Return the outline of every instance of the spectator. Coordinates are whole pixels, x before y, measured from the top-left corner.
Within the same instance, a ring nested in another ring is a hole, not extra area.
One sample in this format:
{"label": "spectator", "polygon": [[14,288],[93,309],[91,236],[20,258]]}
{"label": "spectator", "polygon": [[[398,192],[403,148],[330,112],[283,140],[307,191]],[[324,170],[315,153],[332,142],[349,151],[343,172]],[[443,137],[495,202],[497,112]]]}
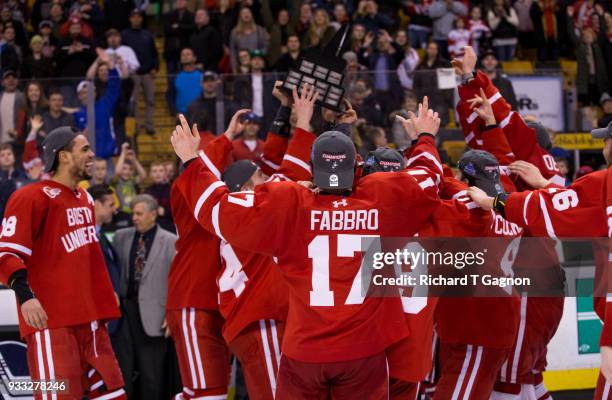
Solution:
{"label": "spectator", "polygon": [[420,48],[424,50],[427,46],[428,38],[432,31],[432,21],[428,13],[428,9],[430,2],[426,0],[419,0],[415,1],[409,1],[406,5],[406,13],[410,18],[410,23],[408,28],[408,32],[411,46],[416,49]]}
{"label": "spectator", "polygon": [[535,41],[534,28],[534,23],[536,22],[531,14],[531,9],[536,1],[532,0],[516,0],[513,4],[518,20],[518,41],[522,49],[523,48],[534,48]]}
{"label": "spectator", "polygon": [[404,52],[404,58],[400,63],[397,69],[397,74],[399,79],[402,86],[405,90],[412,90],[413,86],[414,72],[416,68],[420,61],[419,53],[412,47],[408,46]]}
{"label": "spectator", "polygon": [[496,53],[489,49],[481,60],[484,71],[492,82],[497,88],[506,101],[510,104],[513,110],[518,110],[518,102],[511,81],[505,77],[505,76],[498,72],[499,63],[496,57]]}
{"label": "spectator", "polygon": [[377,97],[373,93],[368,84],[367,79],[357,79],[349,88],[349,96],[350,102],[360,119],[358,122],[362,124],[366,122],[380,126],[384,123],[384,116],[382,112],[382,108],[378,101]]}
{"label": "spectator", "polygon": [[551,61],[557,61],[559,56],[558,46],[559,48],[558,37],[558,27],[556,15],[558,10],[556,0],[539,0],[532,3],[530,12],[533,23],[536,47],[538,48],[538,60],[542,62]]}
{"label": "spectator", "polygon": [[467,25],[470,36],[470,40],[469,42],[478,56],[482,54],[482,49],[488,47],[488,42],[491,35],[491,31],[484,21],[482,19],[482,12],[480,6],[474,6],[470,12],[470,18]]}
{"label": "spectator", "polygon": [[501,61],[508,61],[513,59],[515,54],[516,46],[518,42],[518,18],[515,11],[506,0],[494,0],[494,5],[487,15],[487,20],[492,31],[493,45],[497,54],[497,58]]}
{"label": "spectator", "polygon": [[118,212],[114,220],[116,226],[121,227],[128,226],[131,220],[131,202],[140,191],[139,185],[147,176],[146,172],[136,157],[134,150],[130,148],[130,146],[127,142],[122,145],[120,155],[115,166],[114,176],[112,180],[113,187],[118,198],[119,205]]}
{"label": "spectator", "polygon": [[[86,38],[82,35],[82,24],[80,18],[75,16],[70,18],[68,25],[70,30],[70,36],[60,41],[60,45],[57,62],[58,75],[67,78],[73,78],[85,76],[89,67],[96,57],[95,56],[94,48],[90,40]],[[76,84],[70,86],[70,90],[73,91]]]}
{"label": "spectator", "polygon": [[[599,3],[595,7],[596,13],[598,17],[599,23],[598,39],[605,63],[608,69],[612,68],[612,14],[609,12],[604,12],[603,8]],[[609,83],[608,91],[612,92],[612,80],[609,80],[608,85]]]}
{"label": "spectator", "polygon": [[265,62],[264,53],[260,51],[251,51],[251,74],[247,76],[241,76],[236,79],[235,86],[235,96],[238,102],[244,108],[250,108],[255,114],[264,119],[264,126],[270,126],[276,110],[278,106],[278,102],[273,96],[269,96],[273,89],[276,79],[275,74],[264,74]]}
{"label": "spectator", "polygon": [[[575,174],[574,179],[575,180],[579,179],[584,176],[593,172],[594,170],[591,166],[585,165],[579,167]],[[565,186],[569,186],[570,183],[571,185],[571,180],[567,185]]]}
{"label": "spectator", "polygon": [[219,28],[223,41],[223,46],[229,46],[231,33],[232,29],[233,29],[238,18],[239,8],[233,5],[230,0],[218,0],[218,10],[209,10],[212,21],[216,21],[215,25]]}
{"label": "spectator", "polygon": [[249,50],[245,49],[240,49],[238,52],[238,59],[239,65],[238,70],[233,72],[240,74],[246,74],[250,73],[251,69],[251,54]]}
{"label": "spectator", "polygon": [[384,129],[376,126],[364,125],[357,131],[361,131],[361,141],[362,143],[358,150],[359,153],[363,159],[366,159],[369,152],[374,150],[380,147],[386,147],[388,143]]}
{"label": "spectator", "polygon": [[598,103],[603,91],[608,87],[608,70],[605,64],[600,46],[595,40],[595,34],[592,29],[587,27],[582,29],[580,38],[575,32],[573,23],[574,7],[567,7],[567,31],[574,46],[577,62],[576,89],[581,107],[587,108]]}
{"label": "spectator", "polygon": [[37,79],[46,79],[51,77],[54,72],[54,60],[50,57],[45,55],[43,51],[44,42],[42,37],[39,35],[34,35],[30,41],[30,48],[31,52],[26,56],[22,71],[23,71],[23,78],[30,79],[34,78]]}
{"label": "spectator", "polygon": [[298,34],[290,34],[287,39],[286,51],[278,60],[275,67],[276,71],[281,72],[287,72],[291,69],[297,68],[299,59],[302,56],[300,40]]}
{"label": "spectator", "polygon": [[258,138],[262,124],[261,118],[255,112],[249,112],[244,118],[244,128],[242,136],[232,141],[233,148],[232,155],[235,161],[246,159],[250,160],[256,163],[260,163],[262,154],[263,154],[264,142]]}
{"label": "spectator", "polygon": [[570,171],[570,166],[569,162],[567,158],[557,157],[554,160],[561,176],[565,179],[565,185],[566,187],[570,185],[571,185],[572,181]]}
{"label": "spectator", "polygon": [[591,27],[592,20],[591,17],[594,11],[595,0],[576,0],[572,6],[572,10],[575,11],[572,16],[574,24],[578,30],[587,27]]}
{"label": "spectator", "polygon": [[40,82],[36,81],[29,81],[26,87],[26,118],[28,119],[36,115],[42,115],[48,108],[48,102],[46,97],[42,86]]}
{"label": "spectator", "polygon": [[49,93],[49,110],[42,114],[42,118],[43,124],[38,133],[40,143],[49,131],[50,132],[54,129],[63,126],[74,126],[74,119],[72,115],[63,110],[64,105],[63,96],[59,90],[55,89]]}
{"label": "spectator", "polygon": [[460,57],[463,53],[463,50],[465,46],[469,45],[470,39],[470,31],[465,28],[465,23],[463,18],[457,17],[454,22],[453,29],[449,32],[448,39],[448,51],[451,59]]}
{"label": "spectator", "polygon": [[143,120],[139,107],[135,107],[136,131],[138,133],[144,128],[147,134],[154,135],[153,120],[154,94],[155,90],[154,81],[155,76],[159,68],[159,63],[158,54],[153,35],[147,30],[142,28],[143,17],[140,9],[133,9],[130,14],[130,27],[122,32],[122,42],[127,46],[132,48],[136,54],[140,66],[132,78],[134,81],[133,101],[138,101],[141,90],[144,94],[144,108],[145,114]]}
{"label": "spectator", "polygon": [[172,183],[176,177],[176,162],[170,161],[166,161],[164,164],[165,169],[168,182]]}
{"label": "spectator", "polygon": [[[119,297],[121,272],[116,252],[106,233],[102,231],[102,227],[111,223],[117,208],[115,201],[114,193],[109,185],[104,184],[92,185],[87,189],[94,201],[94,210],[96,225],[96,230],[99,240],[100,246],[104,255],[105,264],[114,290],[118,299]],[[114,351],[117,352],[119,347],[117,331],[120,325],[120,319],[112,320],[108,323],[108,331]],[[103,160],[104,166],[107,163]]]}
{"label": "spectator", "polygon": [[22,169],[16,166],[16,157],[12,145],[9,143],[4,143],[0,145],[0,218],[3,218],[5,208],[11,194],[21,187],[31,182],[31,181]]}
{"label": "spectator", "polygon": [[97,157],[103,158],[110,162],[111,157],[116,153],[116,143],[114,131],[112,124],[112,118],[118,98],[120,94],[121,86],[118,69],[114,68],[114,63],[110,61],[107,53],[99,49],[100,57],[93,63],[94,67],[98,67],[102,62],[109,67],[109,73],[108,84],[103,95],[95,97],[95,85],[91,85],[90,81],[82,81],[78,84],[77,89],[78,96],[81,106],[75,114],[75,125],[84,132],[87,128],[88,104],[88,92],[90,88],[94,91],[95,105],[94,115],[95,115],[94,129],[95,135],[95,153]]}
{"label": "spectator", "polygon": [[18,88],[18,81],[15,71],[8,70],[2,74],[2,86],[3,90],[0,94],[0,143],[14,142],[23,135],[26,107],[26,100],[24,94]]}
{"label": "spectator", "polygon": [[202,74],[201,83],[201,96],[188,105],[187,114],[187,121],[193,121],[196,114],[202,112],[206,115],[199,118],[204,121],[198,122],[198,128],[202,131],[210,132],[213,134],[218,131],[216,120],[216,109],[219,83],[220,83],[218,75],[215,72],[207,71]]}
{"label": "spectator", "polygon": [[310,26],[312,18],[312,8],[311,3],[303,2],[299,9],[299,16],[298,21],[295,27],[295,30],[298,35],[300,35],[301,40],[303,40],[303,36]]}
{"label": "spectator", "polygon": [[43,55],[54,60],[55,62],[55,57],[56,51],[59,47],[59,43],[58,39],[54,35],[52,29],[53,25],[51,21],[45,20],[40,23],[38,33],[41,37],[43,41]]}
{"label": "spectator", "polygon": [[4,30],[2,36],[2,41],[0,45],[0,66],[3,71],[11,70],[20,72],[23,58],[21,48],[15,44],[15,30],[13,26],[9,25],[4,27]]}
{"label": "spectator", "polygon": [[114,234],[113,245],[116,249],[121,271],[120,293],[123,305],[124,322],[119,329],[117,356],[124,378],[127,397],[132,399],[135,390],[132,377],[135,371],[139,371],[138,390],[143,399],[158,400],[165,398],[166,389],[164,385],[169,332],[165,318],[165,308],[167,292],[167,281],[170,265],[176,252],[175,248],[176,236],[156,224],[158,205],[154,198],[145,194],[135,197],[132,206],[134,227],[119,230]]}
{"label": "spectator", "polygon": [[[287,53],[288,40],[290,36],[296,34],[295,27],[298,21],[299,16],[299,12],[293,12],[291,17],[287,9],[279,9],[275,21],[270,6],[270,0],[262,1],[261,15],[263,20],[263,24],[267,29],[270,37],[267,54],[267,61],[268,65],[276,65],[280,57]],[[297,9],[298,1],[293,0],[292,5]]]}
{"label": "spectator", "polygon": [[357,54],[352,51],[346,51],[342,56],[346,63],[345,81],[350,84],[360,78],[363,74],[367,74],[367,68],[359,63],[359,59]]}
{"label": "spectator", "polygon": [[50,12],[50,16],[49,20],[52,25],[51,30],[52,28],[52,33],[54,37],[59,38],[60,36],[60,29],[66,20],[66,16],[63,9],[61,4],[56,2],[51,7]]}
{"label": "spectator", "polygon": [[107,29],[115,29],[121,32],[130,27],[130,14],[136,7],[135,0],[104,0],[104,9]]}
{"label": "spectator", "polygon": [[453,24],[457,17],[465,17],[467,14],[467,8],[463,2],[451,0],[436,0],[431,4],[427,10],[429,16],[433,22],[433,30],[432,37],[438,45],[438,51],[443,59],[448,59],[447,38],[449,32],[453,29]]}
{"label": "spectator", "polygon": [[211,24],[209,15],[207,9],[198,9],[195,15],[195,31],[191,34],[188,45],[194,52],[200,68],[204,70],[218,71],[218,65],[223,55],[223,46],[221,34],[217,28]]}
{"label": "spectator", "polygon": [[402,150],[412,146],[412,141],[407,136],[404,128],[401,122],[396,118],[396,114],[408,119],[408,111],[417,114],[418,103],[416,97],[412,94],[407,94],[404,98],[401,109],[395,111],[390,115],[391,131],[393,141],[399,150]]}
{"label": "spectator", "polygon": [[94,43],[101,43],[103,37],[105,22],[104,16],[96,1],[92,0],[76,0],[69,9],[69,15],[76,15],[80,18],[82,22],[88,24],[93,33]]}
{"label": "spectator", "polygon": [[207,129],[209,115],[207,111],[203,109],[196,109],[191,115],[190,122],[193,121],[193,123],[197,124],[198,130],[200,136],[200,140],[199,149],[204,150],[207,144],[216,138],[216,135],[211,131]]}
{"label": "spectator", "polygon": [[428,44],[425,58],[417,67],[415,71],[413,88],[418,100],[421,102],[424,96],[428,96],[430,107],[438,112],[441,120],[441,126],[446,126],[449,120],[449,107],[452,108],[452,90],[440,90],[438,86],[437,74],[436,70],[439,68],[449,68],[450,64],[448,60],[444,59],[440,53],[437,42],[433,41]]}
{"label": "spectator", "polygon": [[200,84],[202,77],[202,73],[196,66],[196,59],[192,49],[186,48],[181,51],[180,60],[182,67],[181,72],[176,76],[175,85],[176,96],[175,107],[176,112],[183,114],[187,113],[188,106],[199,97],[202,91]]}
{"label": "spectator", "polygon": [[232,69],[234,72],[238,72],[238,61],[237,57],[239,49],[246,49],[251,51],[256,50],[266,50],[268,46],[268,35],[265,29],[255,23],[252,12],[249,8],[244,7],[240,11],[238,21],[231,33],[229,46]]}
{"label": "spectator", "polygon": [[158,223],[163,229],[176,234],[176,228],[173,222],[171,211],[170,199],[171,189],[164,163],[160,161],[153,161],[150,166],[150,176],[152,183],[144,192],[155,198],[159,206],[158,209]]}
{"label": "spectator", "polygon": [[360,23],[365,27],[366,31],[376,33],[380,29],[388,30],[393,25],[393,21],[383,13],[379,13],[377,1],[372,0],[359,0],[357,11],[353,18],[356,23]]}
{"label": "spectator", "polygon": [[107,47],[105,51],[109,55],[111,60],[116,61],[117,57],[121,58],[125,64],[128,70],[129,76],[121,76],[121,78],[127,78],[138,71],[140,67],[140,63],[136,54],[132,48],[122,44],[122,40],[120,32],[118,30],[111,28],[106,33]]}
{"label": "spectator", "polygon": [[176,8],[164,17],[164,31],[165,35],[164,48],[164,57],[166,61],[168,75],[174,75],[180,71],[179,61],[182,49],[189,47],[189,38],[195,27],[193,13],[186,8],[187,0],[176,0]]}
{"label": "spectator", "polygon": [[386,31],[381,29],[378,32],[377,44],[371,52],[367,50],[363,49],[359,55],[362,64],[366,65],[370,71],[373,71],[373,83],[375,94],[381,107],[383,115],[390,113],[401,97],[400,86],[397,81],[397,75],[388,72],[397,70],[398,65],[403,61],[403,54],[397,51],[392,44],[392,39]]}
{"label": "spectator", "polygon": [[0,18],[1,22],[4,27],[12,26],[14,30],[14,42],[19,48],[24,49],[26,48],[28,43],[27,32],[22,20],[15,19],[11,7],[6,3],[1,6],[0,12]]}
{"label": "spectator", "polygon": [[350,47],[353,51],[357,53],[364,45],[365,38],[366,34],[365,27],[361,24],[355,24],[352,26],[351,37],[351,43]]}
{"label": "spectator", "polygon": [[319,8],[314,13],[313,19],[308,30],[304,36],[303,43],[303,48],[308,49],[313,47],[318,48],[324,48],[327,43],[332,39],[335,33],[334,28],[330,25],[329,16],[324,9]]}
{"label": "spectator", "polygon": [[[95,157],[93,163],[92,176],[89,181],[82,182],[78,185],[86,190],[92,187],[98,185],[105,185],[110,184],[110,179],[108,175],[108,161],[105,159],[99,157]],[[118,200],[113,191],[113,196],[118,205]]]}
{"label": "spectator", "polygon": [[612,97],[608,93],[604,93],[600,100],[600,106],[602,110],[602,117],[598,120],[597,125],[600,129],[608,126],[612,120]]}
{"label": "spectator", "polygon": [[347,10],[346,5],[342,3],[337,3],[334,7],[333,14],[334,20],[331,24],[333,28],[337,31],[345,24],[350,22],[350,17]]}

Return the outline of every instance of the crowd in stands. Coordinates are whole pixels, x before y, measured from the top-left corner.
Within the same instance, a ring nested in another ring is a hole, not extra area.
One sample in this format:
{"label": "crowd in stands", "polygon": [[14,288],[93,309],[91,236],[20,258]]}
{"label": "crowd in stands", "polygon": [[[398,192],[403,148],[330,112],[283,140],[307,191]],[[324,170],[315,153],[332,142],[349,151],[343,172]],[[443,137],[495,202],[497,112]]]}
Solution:
{"label": "crowd in stands", "polygon": [[[360,116],[354,133],[355,143],[362,155],[380,145],[408,146],[394,117],[415,110],[418,101],[427,94],[433,107],[439,110],[443,126],[453,126],[454,89],[439,89],[436,69],[451,68],[452,57],[460,57],[463,46],[472,45],[480,55],[483,69],[515,110],[519,106],[510,81],[499,71],[502,61],[528,60],[541,70],[559,69],[561,59],[577,60],[576,91],[579,103],[593,125],[606,126],[612,118],[612,8],[609,1],[579,0],[491,0],[487,1],[411,0],[388,2],[369,0],[180,0],[153,5],[141,0],[11,0],[0,5],[0,65],[2,89],[0,96],[0,209],[15,189],[41,177],[39,148],[46,134],[58,126],[71,125],[83,131],[95,130],[96,174],[92,183],[112,183],[118,200],[117,222],[129,223],[129,201],[145,188],[159,201],[161,222],[170,227],[169,190],[176,166],[152,164],[148,173],[139,162],[132,137],[141,134],[155,135],[154,114],[156,78],[167,81],[166,99],[170,115],[185,114],[190,121],[197,122],[205,142],[219,134],[237,108],[252,108],[245,135],[234,144],[234,158],[257,159],[268,129],[276,113],[278,101],[270,95],[274,84],[310,49],[322,49],[342,25],[351,22],[352,30],[342,58],[346,61],[346,96]],[[135,132],[126,132],[126,117],[135,117]],[[572,167],[569,154],[559,154],[559,162]],[[158,52],[156,38],[163,38],[163,51]],[[150,12],[157,7],[161,12],[157,17]],[[166,70],[164,76],[159,73],[163,63]]]}

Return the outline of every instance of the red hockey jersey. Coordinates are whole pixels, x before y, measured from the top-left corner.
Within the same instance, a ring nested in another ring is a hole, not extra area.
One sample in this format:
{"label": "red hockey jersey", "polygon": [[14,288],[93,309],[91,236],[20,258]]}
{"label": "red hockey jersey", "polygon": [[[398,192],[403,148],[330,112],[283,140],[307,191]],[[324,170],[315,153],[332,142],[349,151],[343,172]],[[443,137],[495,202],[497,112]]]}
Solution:
{"label": "red hockey jersey", "polygon": [[[0,281],[6,283],[12,273],[23,268],[27,268],[30,287],[48,315],[48,328],[57,328],[86,323],[96,320],[114,319],[120,315],[115,296],[97,237],[94,210],[94,201],[86,191],[80,188],[73,190],[55,181],[46,180],[23,187],[12,195],[5,211],[0,239]],[[36,330],[26,325],[19,311],[21,336],[32,334]]]}
{"label": "red hockey jersey", "polygon": [[[505,209],[506,219],[528,228],[533,235],[547,236],[552,238],[563,237],[604,237],[609,236],[609,230],[607,215],[607,180],[609,179],[610,169],[606,171],[596,171],[577,180],[568,188],[562,188],[551,186],[544,189],[514,193],[508,197]],[[595,246],[596,268],[595,279],[596,285],[605,285],[603,289],[596,288],[597,294],[607,290],[609,276],[608,269],[608,249]],[[605,320],[612,320],[612,310],[604,297],[594,297],[595,310],[604,323],[601,341],[602,345],[612,345],[612,326],[605,324]]]}
{"label": "red hockey jersey", "polygon": [[238,247],[277,257],[279,266],[290,287],[289,296],[290,304],[283,345],[283,353],[292,358],[306,362],[330,362],[362,358],[379,352],[409,334],[406,325],[398,316],[403,314],[400,301],[396,298],[362,297],[360,282],[361,242],[363,238],[381,235],[390,236],[411,236],[421,228],[431,213],[439,205],[431,178],[419,181],[408,172],[377,174],[363,178],[349,197],[314,193],[291,182],[270,182],[260,186],[255,191],[229,194],[226,187],[207,171],[200,160],[194,160],[177,181],[182,193],[194,209],[194,213],[205,228],[231,240]]}

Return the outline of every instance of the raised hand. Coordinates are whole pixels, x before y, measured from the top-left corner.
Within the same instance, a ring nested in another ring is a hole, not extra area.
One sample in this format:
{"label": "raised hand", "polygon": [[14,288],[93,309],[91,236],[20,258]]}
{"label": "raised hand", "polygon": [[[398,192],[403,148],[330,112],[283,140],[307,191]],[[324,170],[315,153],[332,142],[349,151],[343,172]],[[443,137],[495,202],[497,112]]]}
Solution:
{"label": "raised hand", "polygon": [[396,115],[396,119],[401,123],[404,130],[408,139],[412,141],[418,139],[418,133],[414,125],[411,120],[411,117],[416,117],[413,112],[409,111],[408,114],[408,118],[405,118],[400,115]]}
{"label": "raised hand", "polygon": [[197,157],[197,153],[200,141],[200,136],[195,123],[191,129],[190,129],[186,119],[183,114],[179,114],[180,125],[177,125],[171,136],[171,142],[176,154],[181,160],[184,163],[192,159]]}
{"label": "raised hand", "polygon": [[276,81],[272,93],[273,96],[278,99],[283,107],[289,107],[291,104],[291,97],[285,92],[281,90],[280,89],[283,83],[282,81]]}
{"label": "raised hand", "polygon": [[455,73],[460,76],[469,74],[473,72],[475,68],[477,61],[477,56],[474,50],[471,46],[465,46],[463,58],[460,59],[456,58],[451,61],[451,63],[455,70]]}
{"label": "raised hand", "polygon": [[305,84],[300,95],[298,95],[296,87],[293,90],[293,96],[294,110],[297,119],[296,123],[296,127],[301,129],[310,130],[310,123],[314,110],[314,105],[318,95],[318,93],[312,85]]}
{"label": "raised hand", "polygon": [[242,116],[250,112],[250,109],[239,109],[233,116],[228,127],[224,133],[224,134],[229,140],[233,140],[237,136],[243,131],[245,124],[242,120]]}
{"label": "raised hand", "polygon": [[353,108],[351,104],[348,99],[344,98],[343,101],[345,105],[345,111],[338,116],[338,124],[353,124],[358,120],[358,116],[356,111]]}
{"label": "raised hand", "polygon": [[418,115],[408,115],[411,121],[417,134],[426,133],[436,136],[438,132],[440,125],[440,119],[438,113],[433,110],[434,109],[429,109],[428,97],[424,95],[423,102],[419,104],[418,109]]}
{"label": "raised hand", "polygon": [[43,121],[41,116],[37,114],[30,118],[30,122],[31,130],[36,132],[37,131],[41,129],[43,125]]}
{"label": "raised hand", "polygon": [[494,125],[497,123],[490,103],[482,88],[480,90],[480,96],[477,95],[473,98],[467,101],[470,106],[487,125]]}
{"label": "raised hand", "polygon": [[603,346],[600,348],[601,364],[600,371],[608,383],[612,382],[612,346]]}

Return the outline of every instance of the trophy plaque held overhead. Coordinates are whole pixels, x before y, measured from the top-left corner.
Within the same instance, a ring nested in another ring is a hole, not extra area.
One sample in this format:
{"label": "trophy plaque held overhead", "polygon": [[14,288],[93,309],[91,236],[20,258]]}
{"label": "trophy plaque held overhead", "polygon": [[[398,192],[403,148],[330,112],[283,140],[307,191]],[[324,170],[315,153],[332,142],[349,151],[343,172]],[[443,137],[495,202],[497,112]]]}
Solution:
{"label": "trophy plaque held overhead", "polygon": [[345,24],[336,33],[332,39],[323,50],[315,49],[310,50],[300,59],[297,69],[291,69],[285,79],[281,88],[290,93],[295,87],[300,94],[305,84],[314,85],[319,95],[316,103],[321,106],[336,111],[341,112],[342,99],[345,91],[342,86],[346,66],[346,62],[341,58],[342,50],[346,40],[350,28],[349,24]]}

